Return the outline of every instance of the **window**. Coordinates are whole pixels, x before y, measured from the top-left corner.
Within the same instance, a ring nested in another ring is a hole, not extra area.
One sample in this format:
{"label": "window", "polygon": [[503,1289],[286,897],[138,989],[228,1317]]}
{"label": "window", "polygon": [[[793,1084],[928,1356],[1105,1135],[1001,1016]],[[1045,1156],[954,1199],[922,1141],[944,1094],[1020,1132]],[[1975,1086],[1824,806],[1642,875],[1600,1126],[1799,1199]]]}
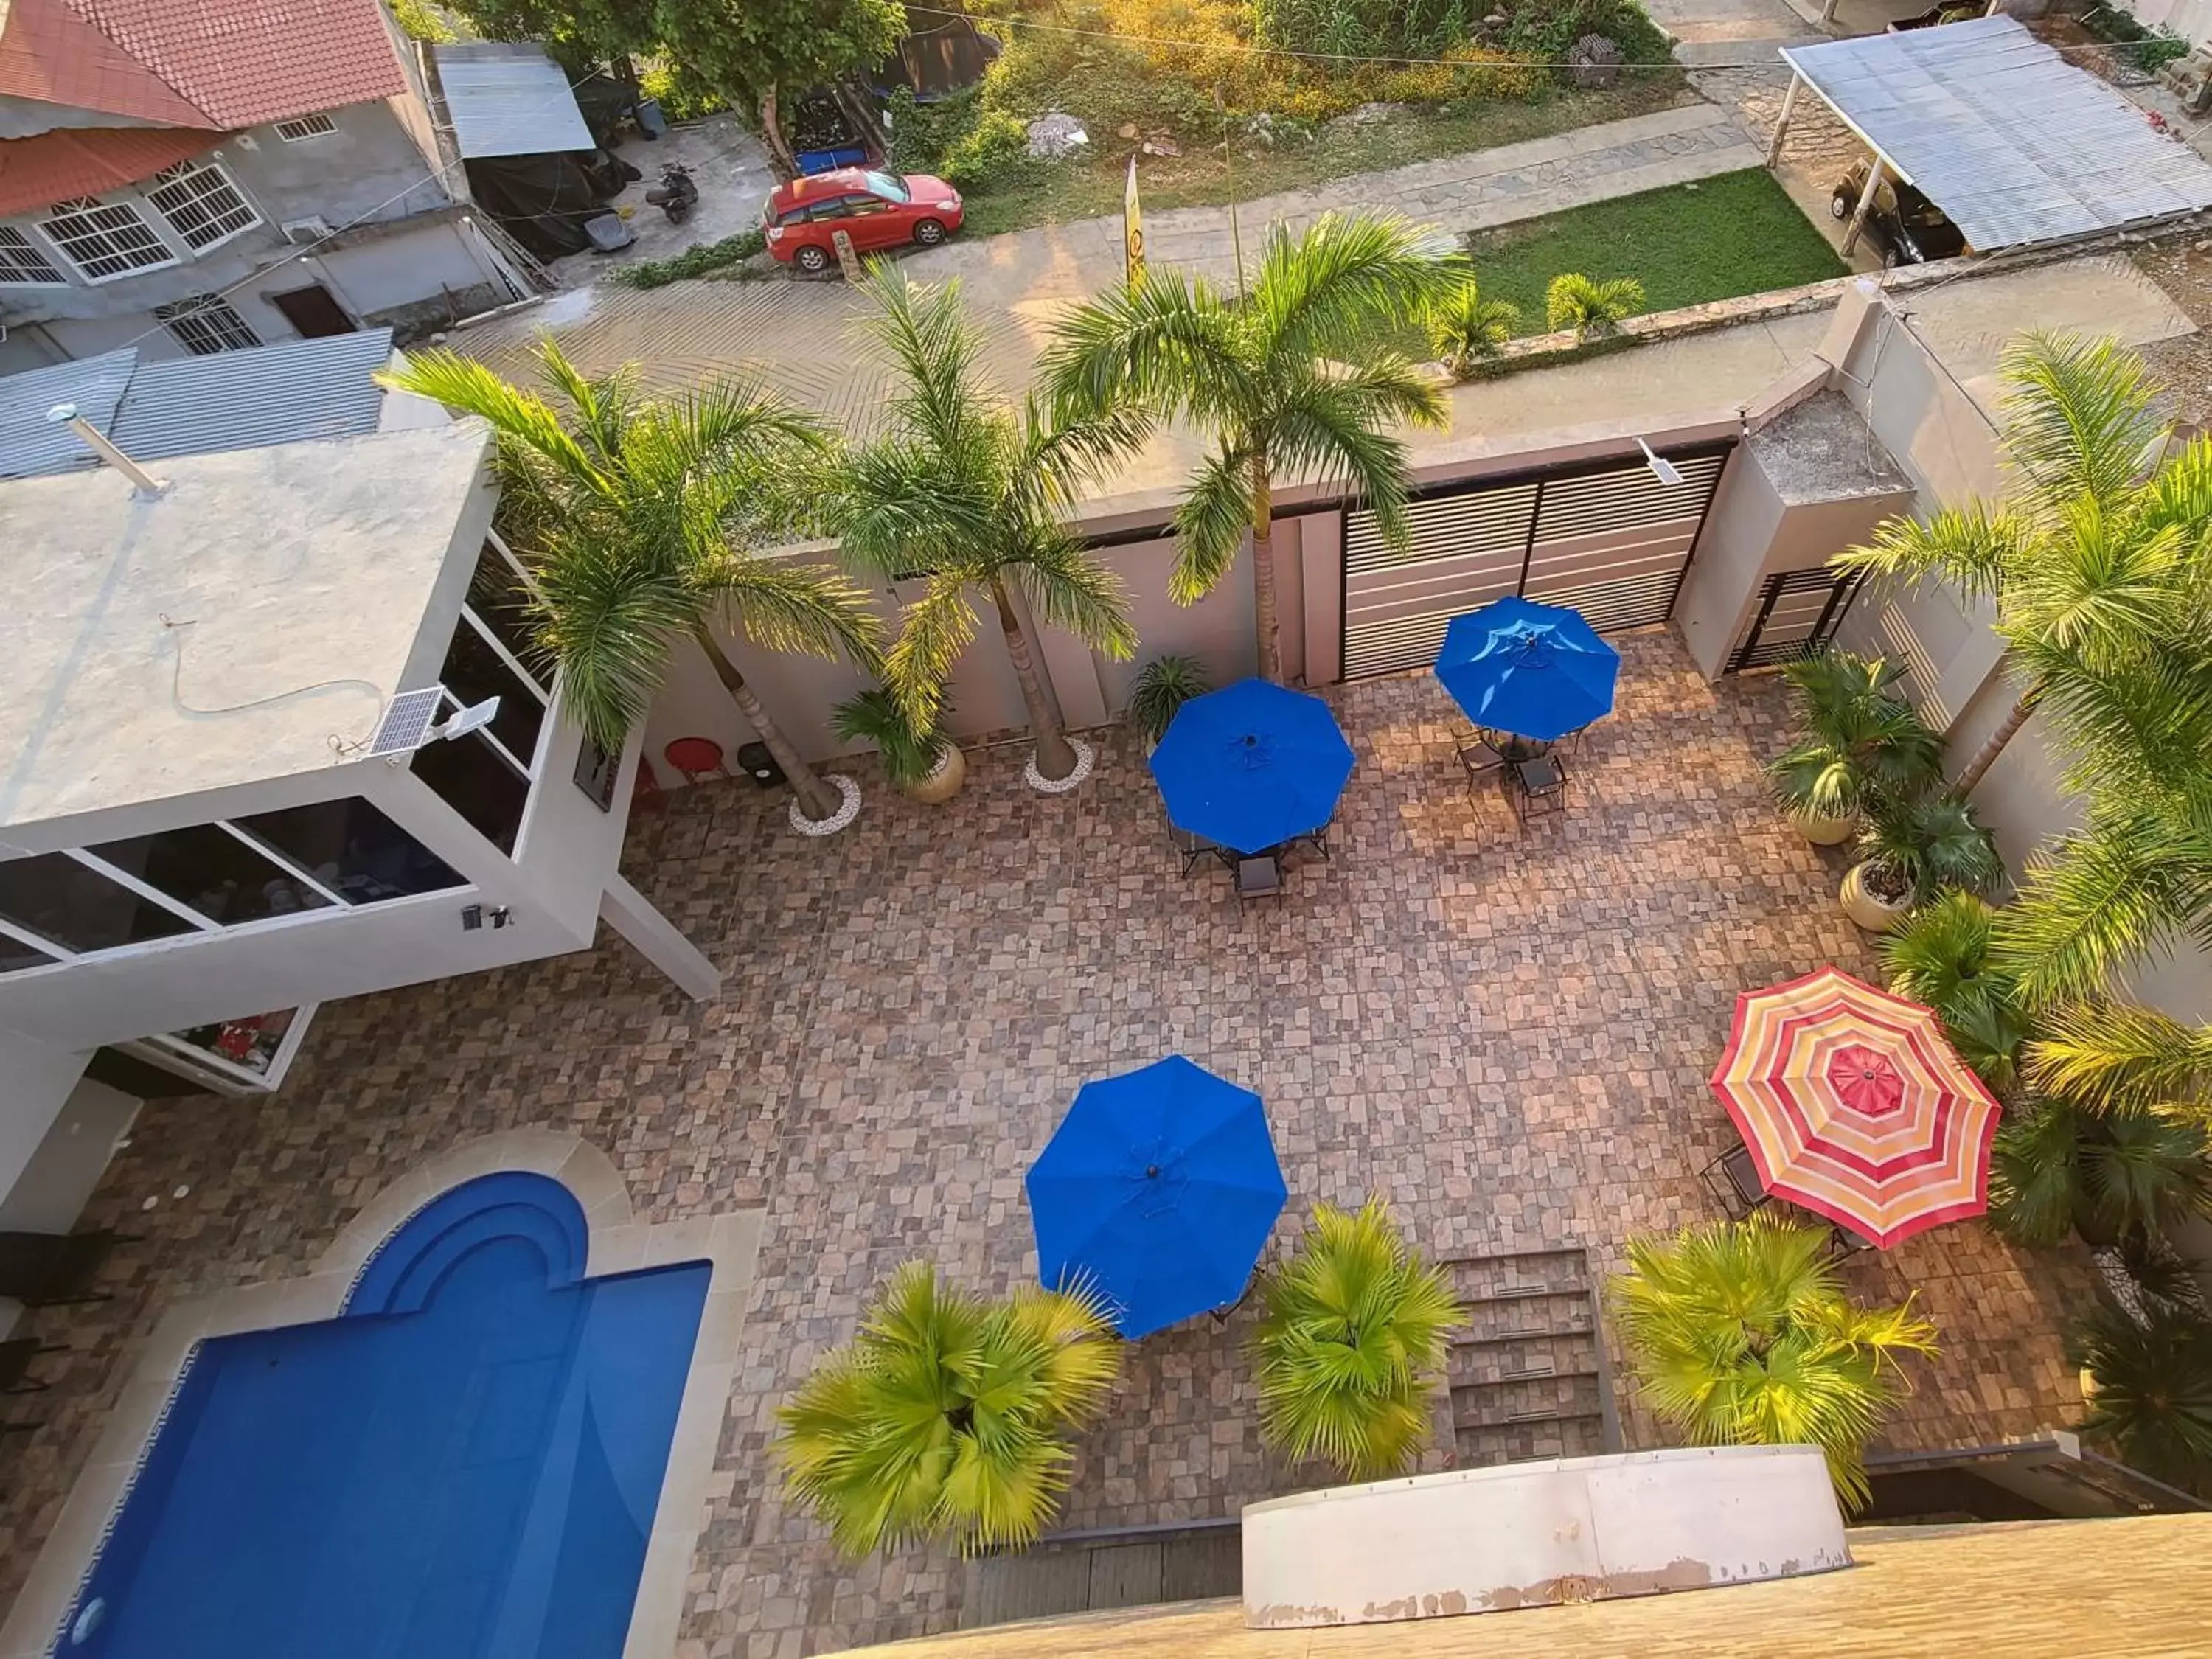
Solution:
{"label": "window", "polygon": [[185,162],[157,173],[145,195],[187,246],[196,251],[206,250],[261,222],[260,217],[218,165]]}
{"label": "window", "polygon": [[280,867],[256,848],[216,825],[205,824],[101,844],[87,849],[94,856],[155,889],[216,925],[233,925],[329,906],[331,902],[296,875]]}
{"label": "window", "polygon": [[128,202],[104,205],[89,197],[58,204],[54,216],[41,222],[40,230],[89,282],[102,282],[137,270],[158,269],[177,263],[176,257],[140,215],[135,204]]}
{"label": "window", "polygon": [[24,233],[10,227],[0,226],[0,283],[40,284],[66,284],[66,278],[49,262]]}
{"label": "window", "polygon": [[49,853],[0,862],[0,916],[33,937],[82,955],[195,931],[191,921],[64,853]]}
{"label": "window", "polygon": [[878,197],[867,195],[854,195],[842,198],[850,214],[854,216],[860,216],[888,212],[891,204]]}
{"label": "window", "polygon": [[287,142],[298,142],[335,132],[337,128],[328,114],[317,113],[294,119],[276,123],[275,129],[280,138]]}
{"label": "window", "polygon": [[410,763],[413,772],[480,834],[511,857],[516,844],[530,791],[530,783],[480,732],[453,739],[433,742],[415,751]]}
{"label": "window", "polygon": [[307,872],[351,904],[366,904],[465,885],[463,878],[370,803],[356,797],[239,818],[234,826]]}
{"label": "window", "polygon": [[29,969],[52,965],[58,958],[5,933],[0,933],[0,975]]}
{"label": "window", "polygon": [[495,695],[501,702],[489,728],[512,757],[526,772],[532,767],[545,711],[544,695],[476,625],[473,617],[465,613],[455,629],[439,678],[461,707],[473,705]]}
{"label": "window", "polygon": [[531,593],[520,568],[489,538],[481,549],[466,595],[466,606],[543,689],[548,678],[543,653],[534,642],[527,611]]}
{"label": "window", "polygon": [[869,189],[879,196],[895,203],[904,204],[912,200],[912,193],[904,182],[898,177],[878,171],[868,171],[862,175]]}
{"label": "window", "polygon": [[240,313],[219,295],[204,295],[155,307],[155,316],[167,325],[173,337],[194,355],[215,355],[228,350],[258,347],[262,343]]}

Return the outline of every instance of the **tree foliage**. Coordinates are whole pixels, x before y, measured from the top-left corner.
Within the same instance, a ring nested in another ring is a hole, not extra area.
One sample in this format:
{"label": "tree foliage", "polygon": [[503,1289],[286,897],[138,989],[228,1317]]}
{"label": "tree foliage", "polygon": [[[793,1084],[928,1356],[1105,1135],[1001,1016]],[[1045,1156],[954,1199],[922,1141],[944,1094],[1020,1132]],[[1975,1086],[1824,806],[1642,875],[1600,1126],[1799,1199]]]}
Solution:
{"label": "tree foliage", "polygon": [[865,1316],[854,1342],[824,1357],[780,1413],[778,1450],[788,1491],[830,1528],[839,1548],[854,1558],[919,1539],[945,1539],[965,1553],[1032,1542],[1054,1514],[1073,1459],[1066,1437],[1097,1413],[1118,1370],[1119,1347],[1104,1307],[1092,1294],[1024,1286],[990,1304],[942,1285],[929,1264],[912,1261],[896,1270]]}

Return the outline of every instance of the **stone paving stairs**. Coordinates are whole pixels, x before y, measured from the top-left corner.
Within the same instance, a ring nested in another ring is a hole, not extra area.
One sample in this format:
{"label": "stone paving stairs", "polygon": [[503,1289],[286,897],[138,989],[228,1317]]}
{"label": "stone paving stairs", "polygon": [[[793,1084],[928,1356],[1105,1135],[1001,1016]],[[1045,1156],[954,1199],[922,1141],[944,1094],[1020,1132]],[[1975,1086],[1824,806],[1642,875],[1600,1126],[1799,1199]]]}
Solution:
{"label": "stone paving stairs", "polygon": [[1455,1467],[1475,1468],[1532,1459],[1593,1455],[1620,1449],[1621,1442],[1602,1334],[1595,1283],[1582,1249],[1558,1249],[1448,1259],[1440,1263],[1469,1311],[1468,1325],[1452,1338],[1447,1364]]}

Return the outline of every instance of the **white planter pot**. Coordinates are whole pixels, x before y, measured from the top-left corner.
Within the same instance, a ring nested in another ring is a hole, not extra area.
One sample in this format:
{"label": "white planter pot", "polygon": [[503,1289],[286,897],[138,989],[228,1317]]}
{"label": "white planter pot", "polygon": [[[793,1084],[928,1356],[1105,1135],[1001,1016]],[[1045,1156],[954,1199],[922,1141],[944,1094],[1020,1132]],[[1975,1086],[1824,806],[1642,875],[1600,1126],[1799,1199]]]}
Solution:
{"label": "white planter pot", "polygon": [[1894,928],[1911,908],[1909,899],[1892,903],[1866,888],[1863,875],[1868,865],[1863,861],[1852,866],[1844,878],[1839,891],[1839,900],[1844,914],[1861,928],[1877,934],[1886,934]]}
{"label": "white planter pot", "polygon": [[1838,845],[1848,840],[1858,827],[1854,817],[1831,817],[1806,813],[1793,814],[1793,821],[1807,840],[1815,845],[1826,846]]}

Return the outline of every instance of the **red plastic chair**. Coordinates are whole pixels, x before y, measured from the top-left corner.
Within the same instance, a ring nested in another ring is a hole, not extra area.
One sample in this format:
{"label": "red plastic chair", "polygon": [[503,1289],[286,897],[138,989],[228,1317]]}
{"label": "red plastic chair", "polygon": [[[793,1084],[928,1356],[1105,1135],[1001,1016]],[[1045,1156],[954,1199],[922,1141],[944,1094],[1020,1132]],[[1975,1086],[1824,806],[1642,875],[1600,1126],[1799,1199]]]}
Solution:
{"label": "red plastic chair", "polygon": [[722,747],[714,740],[700,737],[686,737],[670,741],[663,752],[668,764],[683,774],[688,784],[695,784],[705,776],[727,776]]}

